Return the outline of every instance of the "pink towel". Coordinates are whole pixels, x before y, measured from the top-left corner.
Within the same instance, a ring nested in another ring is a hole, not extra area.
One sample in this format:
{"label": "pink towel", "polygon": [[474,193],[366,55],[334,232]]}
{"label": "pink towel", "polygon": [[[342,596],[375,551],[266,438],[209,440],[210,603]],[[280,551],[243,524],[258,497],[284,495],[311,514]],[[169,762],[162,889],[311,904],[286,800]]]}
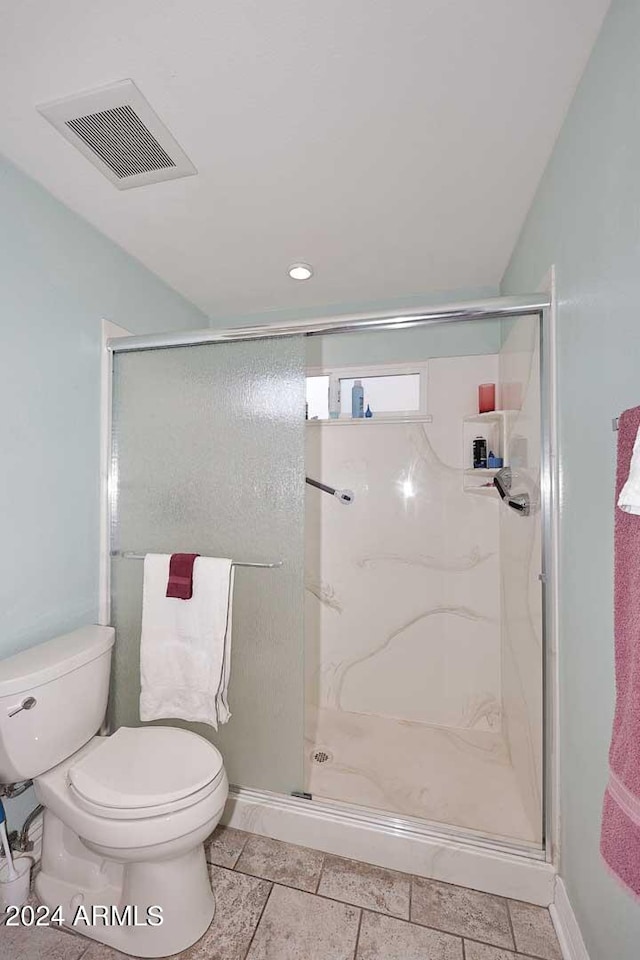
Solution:
{"label": "pink towel", "polygon": [[[604,802],[600,849],[605,861],[614,874],[631,892],[640,898],[640,516],[615,508],[615,612],[614,619],[615,643],[616,705],[609,759],[610,774]],[[628,477],[634,444],[640,425],[640,406],[623,412],[619,419],[616,490],[616,502]]]}
{"label": "pink towel", "polygon": [[166,597],[190,600],[193,594],[193,568],[195,560],[199,555],[197,554],[181,554],[177,553],[170,556],[169,574],[166,593]]}

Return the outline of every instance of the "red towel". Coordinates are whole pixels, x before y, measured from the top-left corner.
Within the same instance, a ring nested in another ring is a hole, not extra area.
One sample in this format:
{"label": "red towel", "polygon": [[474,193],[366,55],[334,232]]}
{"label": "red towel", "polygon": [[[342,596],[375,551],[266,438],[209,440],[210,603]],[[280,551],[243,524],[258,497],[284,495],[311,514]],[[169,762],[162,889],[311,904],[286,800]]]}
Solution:
{"label": "red towel", "polygon": [[[612,872],[631,892],[640,898],[640,516],[615,508],[615,611],[614,616],[616,691],[616,706],[609,757],[610,777],[605,795],[601,836],[601,853]],[[619,419],[616,491],[616,504],[622,487],[628,478],[634,444],[640,423],[640,406],[623,412]]]}
{"label": "red towel", "polygon": [[193,568],[195,560],[199,555],[197,554],[185,554],[177,553],[171,555],[169,569],[169,575],[166,593],[166,597],[177,598],[185,600],[191,599],[193,594]]}

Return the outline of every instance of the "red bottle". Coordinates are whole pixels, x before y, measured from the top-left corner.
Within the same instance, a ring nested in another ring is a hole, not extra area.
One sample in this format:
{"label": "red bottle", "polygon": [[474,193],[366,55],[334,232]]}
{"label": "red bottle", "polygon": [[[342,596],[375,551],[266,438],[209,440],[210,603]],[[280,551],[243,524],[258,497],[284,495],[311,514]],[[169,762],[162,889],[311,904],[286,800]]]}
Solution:
{"label": "red bottle", "polygon": [[487,383],[479,385],[478,392],[479,414],[495,411],[495,383]]}

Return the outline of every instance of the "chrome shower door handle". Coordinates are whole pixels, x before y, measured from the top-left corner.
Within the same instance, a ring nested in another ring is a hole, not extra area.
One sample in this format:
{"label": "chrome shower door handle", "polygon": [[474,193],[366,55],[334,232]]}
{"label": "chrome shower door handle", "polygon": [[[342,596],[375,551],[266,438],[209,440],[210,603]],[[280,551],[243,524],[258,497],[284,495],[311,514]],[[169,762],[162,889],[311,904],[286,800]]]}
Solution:
{"label": "chrome shower door handle", "polygon": [[20,705],[12,709],[8,712],[8,716],[12,717],[16,715],[24,710],[30,710],[36,705],[37,701],[34,697],[27,697]]}
{"label": "chrome shower door handle", "polygon": [[531,507],[529,493],[524,493],[511,496],[510,491],[512,476],[510,468],[502,468],[494,478],[493,483],[501,498],[509,507],[523,516],[529,516]]}
{"label": "chrome shower door handle", "polygon": [[513,496],[507,499],[507,505],[524,516],[530,516],[530,498],[527,492]]}

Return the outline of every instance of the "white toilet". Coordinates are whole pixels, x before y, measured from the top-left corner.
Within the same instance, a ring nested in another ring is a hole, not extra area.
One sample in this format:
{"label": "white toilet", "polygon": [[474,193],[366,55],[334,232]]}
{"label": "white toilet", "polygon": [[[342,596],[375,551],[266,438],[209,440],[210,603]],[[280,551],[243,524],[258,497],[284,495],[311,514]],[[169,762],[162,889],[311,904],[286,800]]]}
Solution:
{"label": "white toilet", "polygon": [[[186,730],[164,726],[121,728],[110,736],[96,736],[106,712],[114,631],[112,627],[88,626],[29,649],[0,662],[0,784],[33,779],[37,798],[45,806],[42,865],[35,884],[39,899],[53,910],[60,905],[65,923],[92,938],[133,956],[163,957],[187,948],[205,932],[213,917],[215,906],[207,870],[203,842],[219,821],[228,795],[228,783],[220,752],[204,738]],[[87,926],[85,919],[98,921]]]}

